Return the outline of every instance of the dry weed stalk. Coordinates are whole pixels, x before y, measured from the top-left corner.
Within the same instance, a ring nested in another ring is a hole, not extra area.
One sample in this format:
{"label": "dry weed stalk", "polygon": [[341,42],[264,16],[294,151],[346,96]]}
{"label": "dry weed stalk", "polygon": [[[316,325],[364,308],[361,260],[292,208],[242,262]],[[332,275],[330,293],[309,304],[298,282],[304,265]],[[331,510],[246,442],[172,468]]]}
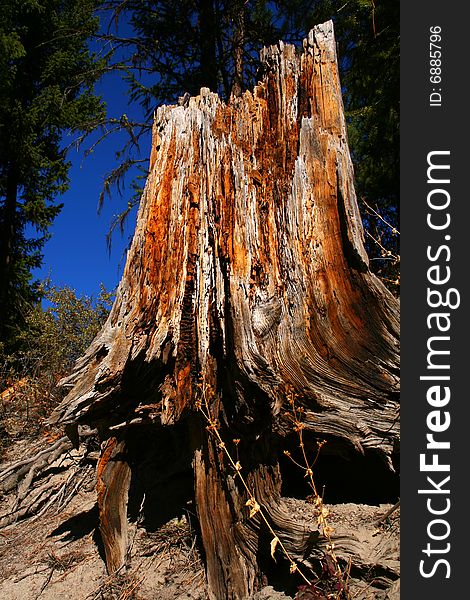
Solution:
{"label": "dry weed stalk", "polygon": [[[289,391],[288,396],[290,411],[284,415],[291,420],[293,427],[299,438],[299,447],[301,451],[304,465],[296,461],[289,452],[285,451],[286,456],[304,472],[313,493],[310,500],[318,509],[317,522],[319,531],[327,539],[325,559],[322,566],[327,578],[332,579],[336,590],[327,596],[336,600],[341,598],[350,599],[348,583],[351,565],[350,561],[343,571],[339,563],[331,536],[334,531],[327,519],[329,512],[323,501],[323,497],[318,493],[313,476],[313,469],[325,440],[318,442],[316,454],[312,462],[308,461],[303,435],[304,426],[300,418],[303,411],[302,407],[298,407],[295,402],[295,395]],[[232,455],[220,434],[220,422],[212,416],[207,395],[213,393],[210,386],[200,385],[201,397],[196,400],[195,406],[204,417],[207,423],[206,429],[216,440],[218,446],[223,452],[249,497],[246,503],[250,510],[249,518],[253,518],[257,513],[265,524],[272,536],[270,548],[272,558],[278,547],[290,563],[290,573],[298,573],[305,583],[300,589],[305,591],[312,590],[318,591],[316,586],[320,578],[313,582],[304,574],[292,557],[270,524],[263,507],[257,500],[242,474],[242,467],[238,455],[238,449],[239,439],[232,440],[237,452],[236,460]],[[302,597],[301,590],[298,597]]]}
{"label": "dry weed stalk", "polygon": [[[248,485],[242,473],[242,466],[239,460],[234,459],[222,438],[220,432],[220,423],[212,415],[207,397],[208,393],[212,393],[210,386],[206,386],[200,384],[201,398],[197,399],[195,405],[196,409],[200,411],[207,423],[206,430],[216,439],[218,447],[222,450],[235,473],[234,477],[239,479],[248,496],[246,506],[250,508],[249,519],[258,514],[272,536],[270,547],[271,555],[274,560],[274,553],[278,547],[290,563],[290,573],[293,574],[297,572],[307,585],[311,585],[311,581],[308,578],[302,571],[272,527],[266,515],[265,509],[257,500],[253,492]],[[232,441],[237,448],[240,441],[237,439]]]}
{"label": "dry weed stalk", "polygon": [[324,569],[327,576],[331,576],[335,580],[337,591],[333,596],[328,596],[337,599],[350,597],[348,586],[349,575],[351,566],[350,561],[343,572],[335,552],[335,546],[331,536],[334,531],[333,527],[328,522],[329,510],[324,503],[323,492],[320,496],[315,485],[313,469],[318,459],[321,449],[327,442],[323,440],[317,442],[317,447],[315,455],[311,463],[308,459],[303,438],[303,433],[304,425],[302,421],[302,417],[304,410],[301,406],[297,406],[294,392],[288,391],[288,398],[289,410],[285,412],[285,417],[291,421],[294,432],[298,434],[298,443],[304,465],[294,459],[289,451],[285,449],[284,453],[290,460],[294,464],[302,470],[313,493],[308,497],[308,501],[315,505],[317,509],[317,522],[320,533],[327,539]]}

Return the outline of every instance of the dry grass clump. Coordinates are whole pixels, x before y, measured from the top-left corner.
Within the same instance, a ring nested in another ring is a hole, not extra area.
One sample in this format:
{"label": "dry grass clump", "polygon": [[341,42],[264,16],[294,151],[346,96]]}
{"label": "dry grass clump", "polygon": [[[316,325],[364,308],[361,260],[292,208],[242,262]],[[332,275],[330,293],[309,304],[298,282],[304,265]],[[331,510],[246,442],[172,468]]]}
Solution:
{"label": "dry grass clump", "polygon": [[88,596],[86,600],[143,600],[138,594],[138,589],[144,579],[144,576],[137,578],[136,573],[132,572],[125,572],[123,573],[117,573],[111,576],[107,577],[93,595]]}

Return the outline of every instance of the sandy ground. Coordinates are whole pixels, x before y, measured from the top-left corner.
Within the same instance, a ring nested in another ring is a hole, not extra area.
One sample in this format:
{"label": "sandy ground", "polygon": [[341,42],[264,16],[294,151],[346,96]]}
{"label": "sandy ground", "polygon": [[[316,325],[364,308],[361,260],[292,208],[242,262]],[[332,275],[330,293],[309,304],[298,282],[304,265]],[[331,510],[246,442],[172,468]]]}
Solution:
{"label": "sandy ground", "polygon": [[[173,600],[181,599],[206,600],[207,596],[203,563],[197,545],[197,540],[188,518],[174,519],[151,533],[138,524],[130,524],[128,570],[111,578],[107,576],[96,530],[98,521],[95,499],[93,469],[77,493],[60,513],[55,512],[53,507],[38,518],[17,523],[0,530],[0,599],[7,600]],[[372,565],[378,562],[395,573],[399,573],[399,511],[395,512],[377,527],[377,521],[392,505],[329,504],[329,522],[337,534],[354,532],[361,546],[361,553]],[[380,589],[380,581],[373,586],[354,579],[351,573],[351,592],[354,600],[399,600],[399,580],[386,589]],[[285,502],[296,519],[312,529],[316,529],[316,515],[314,506],[301,500],[286,498]],[[253,596],[252,600],[279,600],[292,597],[268,586]],[[0,513],[5,513],[11,505],[11,497],[3,497]],[[12,451],[12,456],[26,450],[27,445]]]}

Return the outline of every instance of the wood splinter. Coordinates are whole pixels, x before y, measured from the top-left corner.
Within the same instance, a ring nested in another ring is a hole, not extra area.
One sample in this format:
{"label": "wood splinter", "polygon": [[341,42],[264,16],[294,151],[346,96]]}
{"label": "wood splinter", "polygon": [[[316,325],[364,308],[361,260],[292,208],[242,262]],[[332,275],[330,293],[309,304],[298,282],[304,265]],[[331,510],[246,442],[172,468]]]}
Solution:
{"label": "wood splinter", "polygon": [[128,496],[131,471],[125,457],[125,441],[119,441],[114,437],[108,439],[103,446],[102,452],[97,465],[97,481],[96,485],[100,524],[99,528],[104,547],[105,553],[107,570],[110,575],[114,574],[125,566],[127,547],[128,524],[127,515]]}

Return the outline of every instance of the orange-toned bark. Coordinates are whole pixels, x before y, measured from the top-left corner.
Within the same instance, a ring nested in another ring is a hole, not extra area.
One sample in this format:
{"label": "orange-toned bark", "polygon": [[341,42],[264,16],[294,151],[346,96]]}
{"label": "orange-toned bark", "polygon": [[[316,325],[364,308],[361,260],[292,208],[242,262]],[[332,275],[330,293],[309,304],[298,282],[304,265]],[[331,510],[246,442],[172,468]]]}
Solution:
{"label": "orange-toned bark", "polygon": [[97,467],[97,481],[96,486],[97,498],[100,520],[100,531],[105,551],[107,567],[110,574],[114,573],[124,566],[125,562],[127,546],[127,498],[130,480],[130,469],[125,459],[124,453],[125,445],[123,441],[118,442],[115,437],[111,437],[105,442]]}
{"label": "orange-toned bark", "polygon": [[[218,419],[226,439],[242,438],[239,448],[248,476],[280,531],[298,543],[301,536],[281,510],[280,481],[272,438],[288,429],[282,413],[288,394],[302,409],[305,428],[343,451],[376,452],[389,464],[398,440],[398,304],[369,269],[348,146],[332,27],[330,22],[312,30],[299,56],[293,47],[281,43],[262,52],[266,75],[253,91],[231,99],[227,105],[205,88],[185,106],[162,106],[156,111],[149,178],[141,202],[136,231],[114,307],[105,326],[66,382],[72,389],[54,417],[64,423],[88,423],[98,427],[103,437],[116,435],[123,443],[143,427],[157,439],[162,428],[190,421],[190,441],[180,440],[194,455],[196,499],[213,598],[244,598],[262,581],[257,543],[260,524],[248,523],[243,494],[213,443],[204,437],[204,421],[196,409],[201,399]],[[214,540],[215,527],[223,533]],[[210,498],[217,510],[209,511]]]}

